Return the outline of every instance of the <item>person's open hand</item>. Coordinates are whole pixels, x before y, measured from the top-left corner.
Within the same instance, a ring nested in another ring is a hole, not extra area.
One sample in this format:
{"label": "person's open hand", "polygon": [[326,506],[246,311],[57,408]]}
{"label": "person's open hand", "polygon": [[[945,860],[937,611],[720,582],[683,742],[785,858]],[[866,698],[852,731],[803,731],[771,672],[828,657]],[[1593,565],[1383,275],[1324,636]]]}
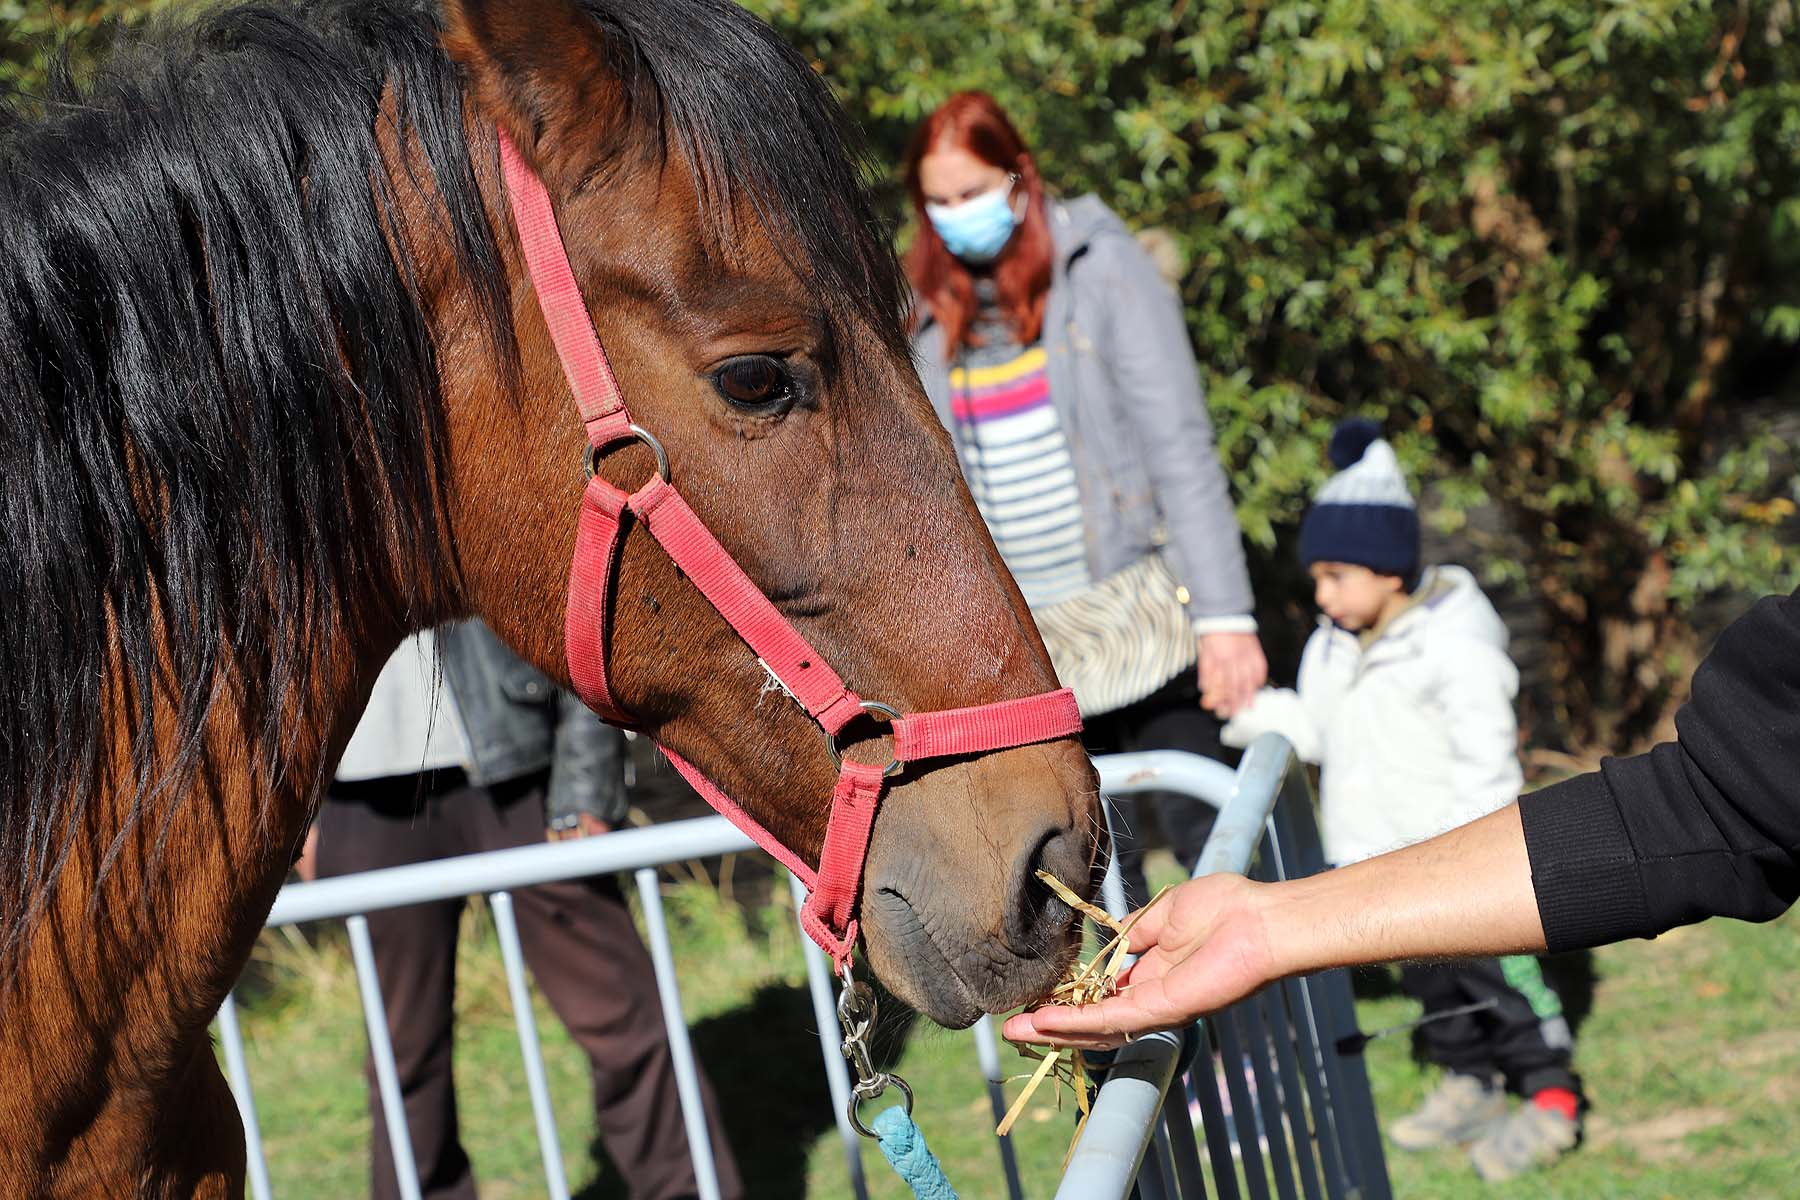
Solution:
{"label": "person's open hand", "polygon": [[1267,661],[1256,633],[1220,633],[1203,634],[1199,639],[1198,676],[1202,706],[1222,718],[1229,718],[1249,705],[1268,677]]}
{"label": "person's open hand", "polygon": [[1121,977],[1120,993],[1096,1004],[1084,1006],[1047,1006],[1009,1018],[1003,1035],[1016,1042],[1048,1043],[1086,1049],[1110,1049],[1141,1033],[1183,1026],[1254,992],[1273,977],[1275,969],[1262,918],[1252,903],[1259,886],[1240,876],[1220,874],[1186,882],[1151,907],[1130,931],[1130,947],[1141,956]]}

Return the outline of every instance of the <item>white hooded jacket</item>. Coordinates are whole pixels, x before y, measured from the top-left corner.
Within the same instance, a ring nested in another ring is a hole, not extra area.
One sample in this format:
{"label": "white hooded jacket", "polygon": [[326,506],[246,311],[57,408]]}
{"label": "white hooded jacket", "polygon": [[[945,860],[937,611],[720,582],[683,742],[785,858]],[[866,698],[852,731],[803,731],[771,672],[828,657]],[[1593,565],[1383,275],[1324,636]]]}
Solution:
{"label": "white hooded jacket", "polygon": [[1522,784],[1514,707],[1519,675],[1507,652],[1508,633],[1495,610],[1467,569],[1446,565],[1425,571],[1413,602],[1365,647],[1358,636],[1323,620],[1304,648],[1297,689],[1265,689],[1224,728],[1223,741],[1241,747],[1268,731],[1285,735],[1302,758],[1322,766],[1321,832],[1327,857],[1339,866],[1420,841],[1498,809],[1517,798]]}

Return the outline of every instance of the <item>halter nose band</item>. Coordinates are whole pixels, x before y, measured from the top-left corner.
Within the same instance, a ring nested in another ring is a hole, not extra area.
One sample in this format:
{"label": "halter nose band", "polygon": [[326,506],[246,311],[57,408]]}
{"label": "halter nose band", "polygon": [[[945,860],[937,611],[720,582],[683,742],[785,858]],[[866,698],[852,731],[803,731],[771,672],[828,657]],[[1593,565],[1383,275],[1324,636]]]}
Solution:
{"label": "halter nose band", "polygon": [[[711,805],[793,872],[811,890],[800,919],[808,934],[843,968],[852,956],[858,932],[856,906],[876,813],[889,776],[922,759],[983,753],[1072,735],[1082,728],[1077,705],[1069,689],[966,708],[910,715],[857,696],[752,582],[677,491],[660,441],[632,420],[570,267],[547,190],[502,130],[499,135],[502,170],[527,269],[590,442],[588,482],[583,494],[565,618],[566,649],[571,678],[580,697],[606,720],[629,727],[634,723],[611,690],[606,668],[608,594],[627,518],[640,521],[786,690],[822,728],[839,771],[817,872],[687,762],[664,747],[668,759]],[[891,717],[893,739],[892,762],[884,766],[839,759],[835,737],[850,721],[869,709]],[[593,470],[603,449],[626,440],[642,440],[656,452],[659,472],[634,493],[617,488]]]}

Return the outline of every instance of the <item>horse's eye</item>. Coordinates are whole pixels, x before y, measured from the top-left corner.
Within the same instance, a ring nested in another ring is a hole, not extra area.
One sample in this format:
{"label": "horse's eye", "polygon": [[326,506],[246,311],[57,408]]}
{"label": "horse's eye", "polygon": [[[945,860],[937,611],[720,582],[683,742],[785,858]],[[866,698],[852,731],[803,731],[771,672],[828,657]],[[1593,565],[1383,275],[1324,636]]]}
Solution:
{"label": "horse's eye", "polygon": [[754,355],[732,359],[718,368],[713,377],[714,386],[726,401],[737,408],[755,411],[766,411],[787,404],[792,398],[794,382],[785,364],[771,356]]}

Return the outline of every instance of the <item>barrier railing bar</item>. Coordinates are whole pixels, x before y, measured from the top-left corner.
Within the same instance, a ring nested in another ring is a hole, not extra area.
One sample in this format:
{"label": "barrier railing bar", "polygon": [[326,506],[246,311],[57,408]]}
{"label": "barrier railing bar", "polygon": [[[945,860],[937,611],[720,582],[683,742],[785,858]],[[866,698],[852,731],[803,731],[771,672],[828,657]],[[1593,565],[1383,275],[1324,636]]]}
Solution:
{"label": "barrier railing bar", "polygon": [[[1004,1077],[1000,1064],[997,1041],[991,1017],[984,1014],[972,1028],[979,1064],[985,1081],[991,1109],[997,1127],[1003,1119],[1008,1106],[1004,1091]],[[1012,1139],[1009,1135],[996,1137],[1009,1200],[1023,1200],[1022,1186]]]}
{"label": "barrier railing bar", "polygon": [[1102,819],[1107,837],[1106,852],[1106,865],[1102,876],[1100,902],[1102,908],[1115,919],[1121,919],[1127,915],[1128,909],[1122,875],[1112,849],[1118,844],[1114,811],[1110,798],[1104,791],[1099,799]]}
{"label": "barrier railing bar", "polygon": [[708,858],[755,848],[751,840],[722,817],[712,816],[612,832],[602,836],[539,844],[436,860],[289,885],[281,890],[266,922],[270,927],[441,900],[573,878],[621,873],[677,861]]}
{"label": "barrier railing bar", "polygon": [[1222,809],[1241,787],[1241,773],[1219,762],[1186,752],[1158,750],[1103,756],[1093,760],[1099,774],[1100,790],[1104,796],[1164,790],[1180,791]]}
{"label": "barrier railing bar", "polygon": [[[1302,988],[1318,1033],[1319,1060],[1327,1096],[1334,1098],[1345,1094],[1348,1084],[1343,1074],[1341,1060],[1325,1031],[1334,1026],[1320,976],[1302,981]],[[1346,1183],[1349,1193],[1360,1198],[1363,1175],[1362,1155],[1356,1130],[1350,1125],[1348,1116],[1334,1103],[1332,1110],[1336,1128],[1338,1149],[1343,1161]]]}
{"label": "barrier railing bar", "polygon": [[668,1039],[674,1073],[700,1200],[719,1200],[720,1192],[712,1148],[688,1027],[683,1013],[657,869],[645,866],[635,872]]}
{"label": "barrier railing bar", "polygon": [[1252,1200],[1269,1200],[1268,1177],[1260,1144],[1255,1101],[1244,1079],[1245,1056],[1244,1043],[1238,1031],[1237,1008],[1233,1006],[1215,1016],[1214,1031],[1219,1043],[1225,1081],[1232,1103],[1231,1119],[1235,1127],[1246,1192]]}
{"label": "barrier railing bar", "polygon": [[1279,989],[1267,989],[1257,998],[1265,1005],[1266,1023],[1272,1031],[1276,1062],[1277,1081],[1286,1115],[1290,1138],[1299,1166],[1299,1180],[1307,1200],[1321,1200],[1319,1187],[1315,1140],[1299,1079],[1292,1038],[1293,1020],[1286,1007],[1284,993]]}
{"label": "barrier railing bar", "polygon": [[1164,1099],[1162,1124],[1166,1130],[1174,1131],[1169,1138],[1177,1193],[1182,1200],[1205,1200],[1207,1193],[1196,1139],[1183,1133],[1191,1134],[1192,1124],[1184,1083],[1179,1077],[1168,1091]]}
{"label": "barrier railing bar", "polygon": [[[803,931],[800,940],[807,968],[809,988],[834,1117],[855,1200],[869,1200],[861,1153],[861,1138],[849,1124],[847,1111],[850,1089],[848,1068],[840,1048],[832,975],[823,951]],[[806,902],[808,892],[796,877],[789,875],[790,893],[793,898],[796,921]]]}
{"label": "barrier railing bar", "polygon": [[1189,1077],[1202,1111],[1202,1126],[1213,1171],[1214,1186],[1221,1200],[1239,1200],[1240,1194],[1236,1167],[1230,1148],[1230,1138],[1219,1090],[1222,1080],[1214,1066],[1218,1040],[1213,1030],[1217,1016],[1204,1019],[1199,1023],[1202,1041],[1194,1063],[1190,1068]]}
{"label": "barrier railing bar", "polygon": [[1176,1200],[1176,1194],[1172,1192],[1168,1131],[1159,1118],[1161,1110],[1160,1106],[1152,1118],[1150,1143],[1147,1147],[1134,1188],[1138,1200]]}
{"label": "barrier railing bar", "polygon": [[401,1200],[420,1200],[419,1180],[391,1042],[366,916],[355,913],[346,918],[346,924],[384,1120],[386,1125]]}
{"label": "barrier railing bar", "polygon": [[262,1142],[234,998],[228,993],[217,1015],[228,1077],[245,1131],[247,1174],[253,1200],[273,1200],[265,1153]]}
{"label": "barrier railing bar", "polygon": [[[1386,1200],[1390,1193],[1379,1130],[1373,1105],[1346,1105],[1340,1128],[1349,1128],[1356,1170],[1354,1181],[1360,1189],[1360,1200]],[[1316,977],[1315,986],[1321,994],[1330,1029],[1347,1032],[1357,1028],[1348,971],[1340,967]],[[1360,1053],[1341,1055],[1333,1044],[1320,1047],[1328,1066],[1327,1086],[1338,1096],[1366,1096],[1371,1094],[1364,1061]]]}
{"label": "barrier railing bar", "polygon": [[1252,996],[1237,1006],[1244,1023],[1246,1042],[1253,1049],[1249,1056],[1256,1089],[1257,1108],[1268,1143],[1268,1153],[1277,1193],[1282,1200],[1299,1200],[1295,1180],[1296,1170],[1284,1131],[1283,1114],[1275,1081],[1269,1069],[1270,1035],[1264,1022],[1258,996]]}
{"label": "barrier railing bar", "polygon": [[493,917],[503,962],[545,1174],[549,1200],[569,1200],[569,1190],[526,975],[512,897],[507,891],[488,894],[488,904]]}
{"label": "barrier railing bar", "polygon": [[1221,808],[1193,871],[1193,878],[1216,873],[1243,873],[1248,870],[1295,759],[1290,745],[1276,734],[1266,734],[1256,740],[1243,752],[1230,794]]}
{"label": "barrier railing bar", "polygon": [[1281,987],[1287,997],[1295,1031],[1300,1037],[1300,1050],[1309,1057],[1310,1068],[1302,1073],[1322,1159],[1323,1180],[1328,1200],[1346,1200],[1346,1186],[1354,1177],[1347,1160],[1333,1105],[1325,1081],[1325,1050],[1321,1047],[1316,1015],[1312,1010],[1309,982],[1303,977],[1281,981]]}
{"label": "barrier railing bar", "polygon": [[1125,1195],[1150,1142],[1163,1096],[1170,1085],[1180,1048],[1179,1036],[1165,1032],[1144,1036],[1118,1049],[1083,1133],[1057,1191],[1057,1200],[1099,1200],[1103,1197]]}

